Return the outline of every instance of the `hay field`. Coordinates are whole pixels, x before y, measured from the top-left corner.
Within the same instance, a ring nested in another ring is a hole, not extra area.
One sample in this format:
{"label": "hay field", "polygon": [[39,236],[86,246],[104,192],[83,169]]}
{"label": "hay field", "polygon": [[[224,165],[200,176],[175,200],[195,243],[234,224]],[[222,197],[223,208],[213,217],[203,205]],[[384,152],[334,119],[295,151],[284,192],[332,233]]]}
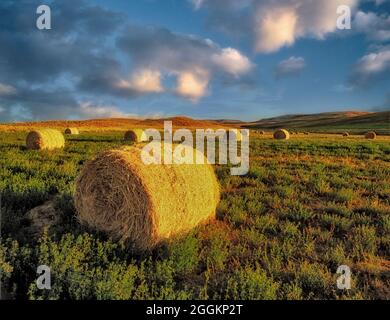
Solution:
{"label": "hay field", "polygon": [[[183,238],[170,240],[151,252],[135,253],[100,234],[81,226],[76,219],[73,199],[76,177],[85,161],[101,151],[126,144],[123,140],[123,132],[86,133],[83,129],[79,136],[66,136],[66,149],[40,152],[24,150],[25,132],[0,132],[0,181],[2,224],[2,241],[0,247],[0,263],[3,292],[17,299],[286,299],[390,299],[390,137],[380,137],[372,141],[353,135],[346,137],[326,134],[292,135],[290,141],[274,141],[271,132],[251,135],[251,169],[246,177],[231,177],[228,166],[214,166],[222,191],[222,199],[218,207],[218,221],[210,225],[199,227]],[[36,265],[48,264],[52,271],[52,291],[36,290]],[[352,272],[352,289],[347,292],[336,289],[337,267],[342,264],[350,265]],[[55,209],[55,218],[47,213],[45,225],[51,226],[45,231],[32,219],[30,210],[43,204]]]}

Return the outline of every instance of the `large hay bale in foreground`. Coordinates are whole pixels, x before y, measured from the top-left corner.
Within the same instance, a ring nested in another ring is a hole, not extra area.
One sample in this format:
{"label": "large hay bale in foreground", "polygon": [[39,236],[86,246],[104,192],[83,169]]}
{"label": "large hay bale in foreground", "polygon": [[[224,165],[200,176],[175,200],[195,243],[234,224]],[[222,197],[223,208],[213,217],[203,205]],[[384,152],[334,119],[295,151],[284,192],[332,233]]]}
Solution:
{"label": "large hay bale in foreground", "polygon": [[280,129],[280,130],[275,131],[274,135],[274,139],[281,140],[288,140],[290,137],[290,135],[288,131],[284,129]]}
{"label": "large hay bale in foreground", "polygon": [[377,136],[375,132],[371,131],[373,132],[368,132],[365,134],[365,138],[368,139],[372,139],[370,140],[376,139],[376,135]]}
{"label": "large hay bale in foreground", "polygon": [[27,149],[32,150],[44,150],[42,149],[51,150],[65,147],[65,140],[63,135],[60,131],[52,129],[40,129],[29,132],[26,139],[26,143]]}
{"label": "large hay bale in foreground", "polygon": [[64,132],[67,135],[79,135],[80,132],[79,131],[77,128],[66,128]]}
{"label": "large hay bale in foreground", "polygon": [[139,250],[149,249],[165,239],[188,232],[196,226],[215,218],[216,210],[220,195],[218,183],[212,166],[208,164],[173,164],[169,165],[161,164],[145,165],[141,158],[141,146],[107,151],[99,155],[85,165],[76,183],[75,205],[81,222],[106,233],[115,240],[124,241]]}
{"label": "large hay bale in foreground", "polygon": [[147,139],[146,135],[142,129],[132,129],[134,130],[129,130],[125,132],[124,138],[126,141],[137,142],[146,142],[147,140]]}

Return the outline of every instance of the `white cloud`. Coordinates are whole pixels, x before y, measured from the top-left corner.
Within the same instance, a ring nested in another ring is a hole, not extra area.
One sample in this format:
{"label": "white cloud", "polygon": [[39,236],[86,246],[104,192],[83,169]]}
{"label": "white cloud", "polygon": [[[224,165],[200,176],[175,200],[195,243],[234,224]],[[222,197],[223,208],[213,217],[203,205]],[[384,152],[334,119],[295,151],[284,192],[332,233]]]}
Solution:
{"label": "white cloud", "polygon": [[337,13],[337,8],[342,5],[349,6],[353,12],[357,6],[360,0],[248,0],[205,0],[199,1],[191,0],[195,8],[203,7],[209,11],[208,23],[215,26],[219,30],[225,31],[229,34],[237,34],[247,37],[248,35],[253,39],[255,50],[259,53],[270,53],[275,52],[284,47],[292,46],[299,38],[308,38],[323,39],[330,33],[337,31],[337,20],[339,16]]}
{"label": "white cloud", "polygon": [[297,30],[297,25],[298,17],[295,11],[288,7],[278,7],[280,8],[265,9],[261,8],[256,16],[256,41],[255,48],[257,52],[269,53],[276,51],[282,47],[292,45],[295,41]]}
{"label": "white cloud", "polygon": [[117,88],[126,90],[135,91],[141,93],[159,93],[164,91],[164,90],[161,84],[161,73],[158,71],[147,69],[142,69],[135,72],[132,76],[130,80],[123,80],[123,79],[116,83]]}
{"label": "white cloud", "polygon": [[374,0],[375,4],[378,6],[384,3],[390,1],[388,0]]}
{"label": "white cloud", "polygon": [[16,89],[12,86],[6,84],[0,83],[0,95],[8,95],[16,93]]}
{"label": "white cloud", "polygon": [[386,73],[390,71],[390,46],[386,46],[381,48],[375,52],[370,53],[364,56],[359,60],[355,66],[353,74],[352,82],[356,84],[369,84],[371,80]]}
{"label": "white cloud", "polygon": [[132,115],[126,114],[125,114],[116,107],[114,106],[96,105],[91,102],[84,102],[80,104],[79,113],[82,117],[89,118],[113,118],[128,117]]}
{"label": "white cloud", "polygon": [[306,63],[304,58],[302,57],[297,57],[293,56],[289,58],[280,62],[277,66],[275,72],[277,77],[281,77],[290,75],[294,75],[298,74],[306,67]]}
{"label": "white cloud", "polygon": [[337,84],[333,86],[332,91],[339,93],[343,93],[352,92],[354,88],[353,86],[349,85],[348,85],[341,83],[342,84]]}
{"label": "white cloud", "polygon": [[142,115],[136,113],[126,113],[121,111],[117,106],[109,105],[103,105],[95,104],[89,101],[79,103],[78,113],[76,112],[77,117],[82,119],[99,118],[119,118],[144,119],[161,119],[166,115],[162,112],[147,113]]}
{"label": "white cloud", "polygon": [[337,30],[336,22],[338,17],[337,12],[338,6],[343,5],[349,6],[353,9],[357,4],[359,0],[292,0],[286,1],[287,5],[281,6],[273,1],[270,0],[266,1],[258,1],[258,8],[256,12],[255,22],[255,28],[256,40],[255,47],[257,52],[268,53],[277,51],[283,47],[292,45],[297,39],[305,37],[313,37],[317,39],[324,39],[326,35]]}
{"label": "white cloud", "polygon": [[376,53],[371,53],[361,58],[358,63],[358,69],[359,73],[370,75],[368,74],[375,74],[383,72],[389,68],[390,66],[390,48],[387,48],[386,50],[380,51]]}
{"label": "white cloud", "polygon": [[196,10],[197,10],[203,5],[204,1],[205,0],[190,0],[190,3],[191,1],[193,5]]}
{"label": "white cloud", "polygon": [[368,35],[369,38],[373,40],[378,41],[384,42],[390,40],[390,15],[378,15],[372,12],[368,12],[366,13],[362,11],[358,11],[355,16],[353,26],[356,28],[358,32],[362,32]]}
{"label": "white cloud", "polygon": [[200,68],[195,68],[194,70],[190,70],[184,71],[179,72],[177,76],[177,82],[176,93],[180,96],[187,98],[195,102],[205,95],[207,91],[207,88],[210,78],[209,72],[207,70]]}
{"label": "white cloud", "polygon": [[195,101],[206,95],[209,83],[216,77],[221,76],[225,78],[230,77],[233,83],[238,83],[243,76],[251,71],[254,66],[248,57],[236,49],[229,47],[223,48],[211,40],[197,37],[193,35],[187,35],[175,33],[166,29],[153,27],[145,28],[130,26],[125,35],[119,39],[118,46],[127,53],[136,69],[147,70],[129,80],[121,80],[115,82],[116,89],[133,91],[138,93],[162,92],[161,77],[166,76],[176,75],[176,87],[170,90],[166,82],[166,92],[172,92],[181,97]]}
{"label": "white cloud", "polygon": [[253,65],[249,59],[237,50],[233,48],[223,48],[220,52],[213,55],[212,59],[217,67],[218,66],[223,70],[228,73],[235,75],[233,76],[238,76],[249,72],[253,66]]}

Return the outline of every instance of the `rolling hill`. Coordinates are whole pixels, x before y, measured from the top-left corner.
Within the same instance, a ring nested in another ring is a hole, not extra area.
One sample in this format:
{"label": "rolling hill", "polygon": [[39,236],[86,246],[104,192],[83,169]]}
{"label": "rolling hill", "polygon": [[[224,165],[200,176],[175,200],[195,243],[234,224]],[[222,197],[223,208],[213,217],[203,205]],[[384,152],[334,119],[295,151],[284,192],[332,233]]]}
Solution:
{"label": "rolling hill", "polygon": [[191,129],[200,128],[221,128],[225,126],[217,121],[207,120],[197,120],[182,116],[158,119],[142,119],[120,118],[97,119],[85,120],[58,120],[48,121],[30,122],[8,123],[0,124],[0,131],[25,131],[38,128],[53,128],[63,130],[68,127],[76,127],[83,131],[123,131],[135,128],[154,128],[161,129],[164,125],[164,121],[172,121],[174,127],[179,128],[187,128]]}
{"label": "rolling hill", "polygon": [[0,131],[25,131],[37,128],[43,128],[48,127],[62,130],[67,127],[76,127],[83,131],[122,131],[137,127],[140,128],[162,128],[164,121],[168,120],[173,122],[174,127],[179,128],[187,128],[191,129],[200,128],[216,128],[237,127],[253,129],[272,130],[279,128],[302,130],[314,132],[341,132],[346,130],[356,133],[362,133],[370,130],[374,130],[382,134],[390,134],[390,111],[380,112],[367,112],[348,111],[344,112],[335,112],[315,114],[287,115],[250,122],[245,122],[237,120],[198,120],[183,116],[158,119],[140,119],[120,118],[100,119],[82,120],[76,121],[58,120],[52,121],[12,123],[0,124]]}
{"label": "rolling hill", "polygon": [[305,129],[311,131],[330,132],[337,131],[349,130],[354,132],[372,130],[378,130],[383,133],[390,133],[390,111],[380,112],[362,112],[348,111],[346,112],[334,112],[317,114],[297,115],[289,115],[260,120],[253,122],[248,122],[242,125],[242,127],[257,129],[274,129],[278,128],[295,129]]}

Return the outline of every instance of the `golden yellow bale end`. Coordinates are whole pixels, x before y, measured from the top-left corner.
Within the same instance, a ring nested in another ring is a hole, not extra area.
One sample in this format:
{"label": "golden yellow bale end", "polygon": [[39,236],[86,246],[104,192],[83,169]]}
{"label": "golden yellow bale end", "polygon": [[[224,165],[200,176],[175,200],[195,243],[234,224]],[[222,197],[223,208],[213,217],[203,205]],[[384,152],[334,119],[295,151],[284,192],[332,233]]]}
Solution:
{"label": "golden yellow bale end", "polygon": [[67,135],[79,135],[80,133],[78,129],[76,128],[66,128],[64,132]]}
{"label": "golden yellow bale end", "polygon": [[376,139],[377,136],[375,132],[371,131],[373,132],[368,132],[365,134],[365,138],[368,139],[372,140]]}
{"label": "golden yellow bale end", "polygon": [[65,140],[63,135],[60,131],[52,129],[40,129],[29,132],[26,139],[26,143],[27,149],[32,150],[50,150],[62,148],[65,146]]}
{"label": "golden yellow bale end", "polygon": [[126,141],[137,142],[146,142],[147,140],[147,138],[143,130],[141,129],[132,129],[134,130],[129,130],[125,132],[124,138]]}
{"label": "golden yellow bale end", "polygon": [[220,195],[219,186],[213,168],[205,160],[205,164],[157,164],[145,165],[141,158],[141,146],[107,151],[99,155],[85,165],[76,183],[75,204],[80,222],[93,228],[104,232],[116,241],[122,241],[138,250],[146,250],[152,248],[164,239],[187,233],[198,225],[215,219],[216,211]]}
{"label": "golden yellow bale end", "polygon": [[281,140],[286,140],[290,139],[290,135],[288,131],[284,129],[281,129],[274,132],[274,139]]}

